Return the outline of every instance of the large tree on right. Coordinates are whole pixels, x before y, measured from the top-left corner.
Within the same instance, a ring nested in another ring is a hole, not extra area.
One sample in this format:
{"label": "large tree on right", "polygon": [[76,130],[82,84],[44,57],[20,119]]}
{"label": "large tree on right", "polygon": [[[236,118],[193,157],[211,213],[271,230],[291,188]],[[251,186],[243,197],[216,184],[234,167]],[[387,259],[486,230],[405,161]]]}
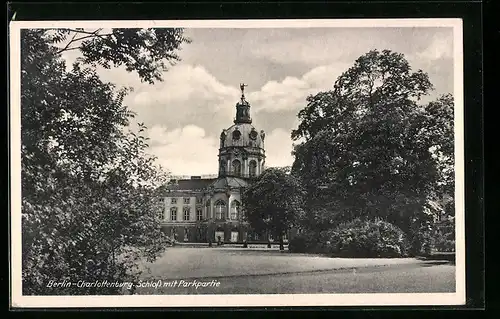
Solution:
{"label": "large tree on right", "polygon": [[381,51],[373,50],[358,58],[353,65],[336,80],[333,90],[307,97],[307,106],[298,113],[300,124],[292,133],[293,140],[303,140],[294,149],[295,161],[292,168],[293,174],[299,176],[307,192],[306,206],[307,212],[302,224],[318,233],[333,227],[340,222],[357,218],[372,219],[381,218],[398,226],[408,233],[413,242],[413,251],[418,252],[425,241],[423,237],[432,225],[432,210],[426,209],[430,200],[442,197],[453,188],[453,98],[449,95],[444,95],[434,102],[424,105],[419,102],[422,96],[427,95],[433,88],[428,75],[420,70],[413,72],[408,62],[402,54],[387,50]]}

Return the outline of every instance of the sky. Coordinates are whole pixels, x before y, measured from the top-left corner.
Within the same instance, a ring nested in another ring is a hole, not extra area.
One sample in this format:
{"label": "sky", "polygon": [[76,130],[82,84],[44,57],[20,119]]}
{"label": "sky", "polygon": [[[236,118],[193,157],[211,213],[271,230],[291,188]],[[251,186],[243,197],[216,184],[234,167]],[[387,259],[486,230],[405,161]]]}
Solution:
{"label": "sky", "polygon": [[[305,106],[308,95],[331,89],[337,77],[351,66],[358,57],[373,49],[383,50],[387,49],[404,54],[414,71],[420,69],[428,73],[435,90],[423,102],[429,101],[445,93],[453,93],[453,29],[449,27],[363,28],[333,28],[290,28],[242,29],[227,28],[207,29],[186,29],[185,33],[192,41],[178,52],[182,60],[163,74],[164,81],[153,84],[141,83],[136,73],[129,73],[123,69],[99,70],[102,79],[123,86],[133,87],[133,91],[125,99],[124,103],[137,114],[135,121],[144,123],[149,129],[147,133],[150,140],[149,152],[158,158],[157,162],[174,175],[193,175],[216,174],[219,137],[222,130],[232,125],[236,111],[235,106],[241,94],[239,84],[243,82],[248,85],[245,89],[245,95],[251,106],[250,112],[256,129],[266,131],[266,166],[285,166],[293,164],[291,131],[298,126],[297,113]],[[64,57],[70,62],[76,58],[77,51],[68,51]]]}

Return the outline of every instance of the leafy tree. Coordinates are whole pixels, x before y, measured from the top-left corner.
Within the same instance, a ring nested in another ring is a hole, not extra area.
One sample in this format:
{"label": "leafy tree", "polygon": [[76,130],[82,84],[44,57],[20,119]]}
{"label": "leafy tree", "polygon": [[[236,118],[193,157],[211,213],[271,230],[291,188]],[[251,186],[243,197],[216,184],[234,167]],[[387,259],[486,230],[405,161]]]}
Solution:
{"label": "leafy tree", "polygon": [[56,53],[61,53],[72,50],[80,50],[82,54],[80,61],[94,66],[99,65],[107,69],[113,67],[125,66],[126,70],[130,72],[134,71],[140,76],[141,80],[151,83],[162,80],[162,72],[167,70],[167,65],[172,65],[181,60],[176,51],[180,49],[182,43],[191,43],[190,39],[184,36],[183,29],[177,28],[159,28],[151,29],[129,28],[116,28],[105,32],[102,28],[91,30],[80,28],[62,28],[58,29],[46,29],[45,36],[48,41],[59,45]]}
{"label": "leafy tree", "polygon": [[451,202],[445,200],[449,198],[453,199],[454,191],[454,126],[454,103],[452,94],[446,94],[441,96],[436,100],[429,103],[425,106],[425,117],[423,125],[426,129],[421,130],[419,138],[424,139],[430,147],[432,155],[437,165],[439,176],[438,182],[435,188],[435,198],[446,201],[444,206],[448,206]]}
{"label": "leafy tree", "polygon": [[[417,234],[427,228],[432,218],[423,207],[432,196],[440,176],[440,172],[433,147],[448,155],[450,134],[439,136],[441,126],[449,127],[449,116],[439,120],[432,119],[437,114],[448,114],[452,98],[448,95],[426,106],[422,106],[417,103],[422,95],[428,94],[432,87],[427,75],[420,70],[413,72],[403,55],[387,50],[381,52],[374,50],[358,58],[353,66],[345,72],[336,80],[333,90],[308,97],[306,107],[299,112],[300,125],[292,133],[292,138],[306,140],[295,148],[294,174],[300,176],[308,195],[306,200],[308,211],[306,226],[320,230],[330,228],[340,221],[358,218],[369,219],[382,218],[396,225],[405,231]],[[420,250],[420,241],[414,241],[414,250]]]}
{"label": "leafy tree", "polygon": [[286,168],[269,168],[264,171],[256,180],[245,189],[242,198],[244,205],[245,216],[251,227],[259,233],[267,232],[279,239],[280,246],[280,250],[284,250],[283,237],[287,230],[294,226],[302,212],[302,206],[303,192],[298,179],[294,176],[290,174]]}
{"label": "leafy tree", "polygon": [[[76,62],[68,72],[60,53],[70,48],[58,44],[76,30],[23,30],[21,34],[21,111],[22,207],[22,270],[24,294],[111,294],[120,293],[119,287],[48,287],[49,280],[70,282],[104,280],[111,282],[133,281],[137,279],[143,259],[152,260],[162,251],[164,237],[160,230],[158,215],[160,207],[156,199],[157,187],[164,182],[164,174],[154,164],[154,158],[146,154],[147,140],[142,134],[146,128],[140,123],[137,133],[127,130],[130,118],[134,116],[122,102],[128,90],[116,88],[113,84],[102,82],[92,66]],[[136,69],[140,77],[147,81],[159,78],[159,68],[153,68],[153,60],[147,59],[130,65],[130,70]],[[136,47],[118,46],[113,54],[103,55],[101,62],[134,57],[140,45],[132,36],[127,40],[136,43]],[[87,62],[92,62],[92,52],[97,56],[103,49],[99,46],[93,48],[85,43],[97,39],[89,37],[82,41],[81,49]],[[153,34],[154,30],[142,30],[139,34]],[[104,41],[105,36],[95,33],[96,37]],[[171,39],[163,39],[165,47]],[[170,47],[174,48],[179,45],[173,42]]]}

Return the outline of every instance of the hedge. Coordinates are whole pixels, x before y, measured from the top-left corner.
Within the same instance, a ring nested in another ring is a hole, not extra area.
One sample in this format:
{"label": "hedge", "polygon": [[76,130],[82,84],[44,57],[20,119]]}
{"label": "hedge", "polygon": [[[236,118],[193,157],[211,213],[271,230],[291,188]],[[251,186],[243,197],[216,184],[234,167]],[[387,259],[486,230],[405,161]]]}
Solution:
{"label": "hedge", "polygon": [[304,253],[323,253],[339,257],[363,257],[367,258],[378,257],[382,258],[397,257],[405,257],[409,255],[410,248],[410,244],[402,230],[392,224],[381,220],[373,221],[367,221],[356,219],[352,221],[340,224],[335,228],[318,235],[310,234],[302,234],[292,239],[289,244],[289,249],[291,252]]}

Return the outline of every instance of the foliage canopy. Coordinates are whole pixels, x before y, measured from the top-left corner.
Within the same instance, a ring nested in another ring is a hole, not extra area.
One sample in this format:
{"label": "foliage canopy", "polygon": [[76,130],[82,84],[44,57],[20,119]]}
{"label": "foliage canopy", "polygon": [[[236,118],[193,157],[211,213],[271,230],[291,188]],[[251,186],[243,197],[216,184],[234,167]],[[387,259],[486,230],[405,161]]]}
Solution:
{"label": "foliage canopy", "polygon": [[[164,182],[165,176],[154,163],[154,158],[146,153],[147,139],[143,135],[146,128],[140,123],[137,131],[127,130],[130,118],[134,116],[122,102],[127,92],[101,80],[93,67],[95,63],[108,67],[112,62],[115,66],[124,65],[130,71],[136,71],[140,78],[151,83],[159,79],[165,62],[178,60],[175,51],[183,41],[181,29],[157,30],[113,29],[110,34],[103,34],[99,31],[89,32],[82,29],[34,30],[28,29],[21,32],[21,97],[22,219],[22,270],[24,294],[110,294],[119,293],[118,287],[93,287],[86,289],[71,287],[49,288],[49,280],[75,282],[80,280],[134,281],[139,274],[139,266],[144,259],[153,260],[162,250],[164,237],[160,231],[158,215],[160,207],[156,198],[157,186]],[[84,58],[68,69],[60,53],[71,49],[80,49]]]}

